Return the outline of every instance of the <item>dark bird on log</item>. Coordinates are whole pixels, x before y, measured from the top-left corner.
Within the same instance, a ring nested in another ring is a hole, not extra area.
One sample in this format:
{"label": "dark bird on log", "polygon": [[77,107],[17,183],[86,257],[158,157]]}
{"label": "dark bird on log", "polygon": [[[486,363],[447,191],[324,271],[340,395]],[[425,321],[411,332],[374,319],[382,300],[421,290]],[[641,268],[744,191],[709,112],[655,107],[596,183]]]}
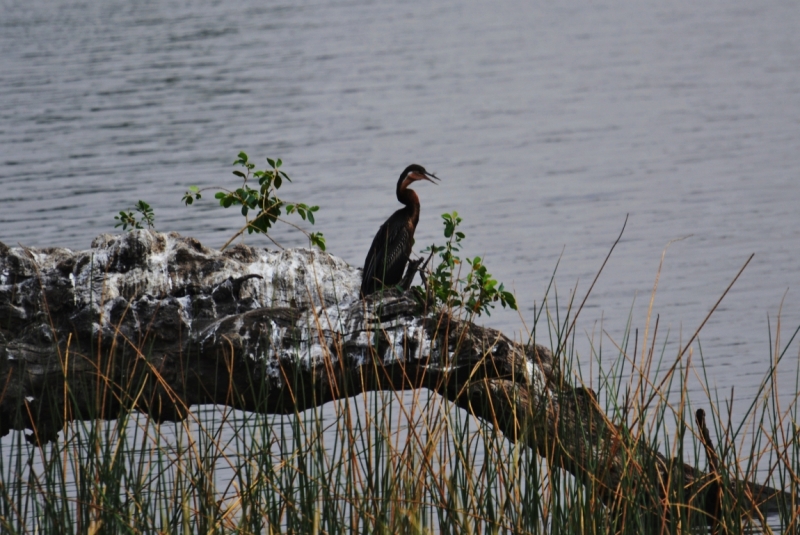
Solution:
{"label": "dark bird on log", "polygon": [[419,165],[412,164],[405,169],[398,180],[396,190],[397,199],[405,206],[394,213],[380,228],[374,238],[364,263],[361,291],[362,296],[367,296],[384,287],[392,287],[401,282],[414,242],[414,233],[419,220],[420,202],[416,192],[408,188],[414,181],[425,180],[437,184],[431,178],[440,179]]}

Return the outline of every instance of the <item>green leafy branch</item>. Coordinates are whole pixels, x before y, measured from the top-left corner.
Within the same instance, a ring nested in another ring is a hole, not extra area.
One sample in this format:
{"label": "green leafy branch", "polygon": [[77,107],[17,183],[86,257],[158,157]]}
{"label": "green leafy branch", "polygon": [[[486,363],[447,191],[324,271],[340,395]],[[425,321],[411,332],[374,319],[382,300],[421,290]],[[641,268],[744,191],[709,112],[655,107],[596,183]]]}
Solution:
{"label": "green leafy branch", "polygon": [[139,200],[133,209],[140,214],[141,219],[137,219],[137,216],[131,211],[120,211],[118,215],[113,218],[118,221],[114,228],[122,227],[123,231],[127,230],[131,231],[137,229],[143,229],[145,223],[150,230],[155,228],[154,220],[155,220],[154,212],[151,206],[143,200]]}
{"label": "green leafy branch", "polygon": [[[278,221],[285,223],[304,233],[308,238],[311,245],[325,251],[326,243],[321,232],[309,232],[295,224],[280,217],[284,211],[287,216],[296,213],[305,221],[315,225],[314,213],[319,210],[319,206],[310,206],[303,203],[287,203],[276,194],[285,181],[291,182],[291,178],[281,168],[283,160],[266,158],[269,168],[264,170],[257,170],[245,152],[240,152],[232,165],[242,167],[232,173],[243,180],[241,186],[233,191],[218,187],[201,189],[196,186],[191,186],[182,199],[187,206],[202,198],[201,192],[207,189],[216,189],[215,197],[223,208],[239,206],[246,222],[222,247],[223,251],[234,240],[245,232],[249,234],[262,233],[274,243],[281,247],[267,232]],[[255,188],[255,180],[259,184]],[[256,214],[251,219],[251,213]]]}
{"label": "green leafy branch", "polygon": [[427,294],[431,297],[436,308],[456,308],[463,307],[471,315],[492,315],[490,311],[498,301],[502,306],[517,310],[517,305],[514,295],[505,289],[503,284],[494,279],[488,271],[481,257],[467,258],[465,259],[470,268],[466,276],[461,279],[462,261],[458,254],[461,249],[461,243],[466,234],[457,229],[462,220],[455,211],[450,214],[446,213],[441,216],[444,223],[444,235],[448,242],[440,246],[433,244],[422,252],[438,255],[439,262],[431,271],[427,278]]}

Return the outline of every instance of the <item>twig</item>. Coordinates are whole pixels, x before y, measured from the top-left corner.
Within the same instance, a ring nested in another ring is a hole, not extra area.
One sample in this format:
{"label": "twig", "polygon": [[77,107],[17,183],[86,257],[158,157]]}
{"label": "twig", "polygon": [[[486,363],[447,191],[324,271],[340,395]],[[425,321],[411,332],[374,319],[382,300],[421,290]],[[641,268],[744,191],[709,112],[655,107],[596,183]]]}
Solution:
{"label": "twig", "polygon": [[415,260],[409,261],[407,267],[404,277],[401,282],[401,286],[406,292],[410,287],[413,280],[418,271],[418,267],[423,260],[424,259],[420,258]]}
{"label": "twig", "polygon": [[[246,229],[247,230],[250,227],[252,222],[248,222],[248,223],[236,232],[220,249],[220,251],[224,251],[228,246],[232,242],[238,237],[242,235]],[[282,246],[270,236],[266,233],[261,233],[263,234],[278,247],[283,250],[285,248]]]}

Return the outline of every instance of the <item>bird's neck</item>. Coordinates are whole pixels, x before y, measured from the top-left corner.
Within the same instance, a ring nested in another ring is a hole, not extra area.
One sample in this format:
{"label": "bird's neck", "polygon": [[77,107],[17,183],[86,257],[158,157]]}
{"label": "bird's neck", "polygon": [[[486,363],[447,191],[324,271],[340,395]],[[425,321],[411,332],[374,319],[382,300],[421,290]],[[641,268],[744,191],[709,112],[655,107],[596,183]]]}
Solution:
{"label": "bird's neck", "polygon": [[418,221],[420,210],[420,203],[419,198],[414,190],[403,188],[397,192],[397,199],[406,206],[406,209],[411,211],[414,222]]}
{"label": "bird's neck", "polygon": [[405,188],[397,191],[397,198],[400,202],[408,207],[415,207],[418,212],[420,204],[419,198],[414,190]]}

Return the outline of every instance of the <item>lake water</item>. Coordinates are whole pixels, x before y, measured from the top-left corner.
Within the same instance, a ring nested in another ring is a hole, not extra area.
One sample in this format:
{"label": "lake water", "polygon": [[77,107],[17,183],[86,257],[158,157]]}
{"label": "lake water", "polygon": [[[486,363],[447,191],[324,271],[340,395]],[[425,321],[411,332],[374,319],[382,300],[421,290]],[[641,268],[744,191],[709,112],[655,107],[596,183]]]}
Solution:
{"label": "lake water", "polygon": [[[188,209],[179,202],[188,185],[233,185],[230,164],[240,149],[258,160],[281,157],[294,181],[285,196],[320,206],[315,229],[324,232],[331,252],[359,266],[379,224],[399,206],[393,192],[399,172],[411,162],[420,163],[443,179],[437,188],[425,182],[417,188],[422,204],[416,249],[442,238],[439,213],[456,210],[464,217],[465,256],[481,255],[496,278],[515,290],[524,321],[530,324],[560,256],[556,281],[562,305],[576,285],[580,301],[629,214],[626,231],[582,311],[575,343],[587,362],[591,337],[608,351],[621,341],[628,317],[641,334],[662,251],[669,241],[683,236],[667,252],[654,305],[661,338],[669,329],[668,358],[689,339],[751,252],[755,257],[700,334],[709,380],[723,399],[735,387],[736,411],[747,407],[768,365],[781,304],[782,345],[800,323],[800,7],[792,0],[709,2],[561,2],[546,6],[517,0],[482,5],[414,1],[390,6],[370,1],[265,3],[252,0],[142,2],[4,1],[0,21],[0,239],[9,245],[87,247],[97,234],[113,231],[113,215],[142,199],[154,206],[158,230],[174,230],[219,247],[241,224],[237,213],[216,207],[210,198]],[[798,349],[796,340],[784,363],[779,385],[786,401],[794,398]],[[499,310],[484,322],[512,334],[524,328],[517,313]],[[306,245],[300,233],[278,230],[275,238],[286,246]],[[702,390],[692,390],[692,403],[707,407]],[[272,246],[265,238],[248,237],[247,244]]]}

